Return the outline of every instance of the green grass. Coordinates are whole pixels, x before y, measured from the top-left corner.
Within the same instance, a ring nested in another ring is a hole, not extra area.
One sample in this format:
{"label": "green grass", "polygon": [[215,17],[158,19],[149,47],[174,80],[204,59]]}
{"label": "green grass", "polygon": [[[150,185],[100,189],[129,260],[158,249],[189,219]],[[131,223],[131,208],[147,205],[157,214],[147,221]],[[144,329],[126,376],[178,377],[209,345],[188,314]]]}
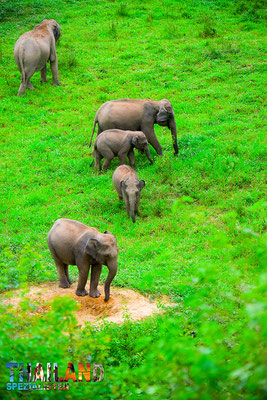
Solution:
{"label": "green grass", "polygon": [[[116,235],[119,247],[119,270],[113,284],[134,289],[156,298],[163,294],[168,294],[177,307],[163,317],[136,324],[127,321],[123,327],[107,326],[104,331],[79,333],[74,327],[72,356],[73,360],[89,351],[105,364],[107,377],[102,385],[74,390],[72,395],[102,396],[106,399],[112,398],[251,399],[262,398],[264,389],[262,364],[263,282],[265,242],[264,125],[265,36],[263,3],[259,1],[130,1],[34,1],[21,0],[16,2],[6,1],[1,4],[0,76],[1,94],[1,188],[2,232],[0,243],[2,253],[0,287],[2,291],[18,287],[21,283],[57,280],[57,272],[46,244],[46,236],[54,221],[61,217],[79,220],[102,231],[107,229]],[[159,99],[167,98],[172,102],[176,116],[180,154],[174,158],[170,133],[167,128],[154,126],[165,154],[159,158],[151,147],[153,166],[140,154],[136,154],[137,171],[140,179],[145,179],[146,184],[140,204],[140,216],[134,225],[129,219],[112,186],[111,176],[119,161],[114,159],[107,173],[97,173],[89,167],[92,157],[88,147],[95,114],[100,105],[107,100],[125,97]],[[57,48],[61,86],[53,87],[48,67],[48,83],[41,84],[38,72],[31,78],[35,90],[20,98],[16,97],[20,80],[13,56],[13,46],[20,34],[31,29],[45,17],[57,19],[63,33]],[[2,368],[8,356],[27,358],[33,353],[37,362],[41,354],[30,344],[24,344],[24,350],[17,351],[15,347],[2,358]],[[69,344],[62,339],[62,353],[54,353],[52,337],[45,346],[46,363],[54,354],[62,360]],[[38,335],[42,329],[36,320],[30,329]],[[17,328],[18,342],[23,335],[23,325]],[[45,321],[51,330],[55,329],[52,318]],[[71,275],[77,279],[77,267],[71,267]],[[165,365],[165,375],[160,372],[160,362]],[[102,274],[102,282],[108,272],[104,267]],[[11,324],[5,338],[14,331]],[[58,319],[63,309],[56,309]],[[91,333],[100,339],[91,339]]]}

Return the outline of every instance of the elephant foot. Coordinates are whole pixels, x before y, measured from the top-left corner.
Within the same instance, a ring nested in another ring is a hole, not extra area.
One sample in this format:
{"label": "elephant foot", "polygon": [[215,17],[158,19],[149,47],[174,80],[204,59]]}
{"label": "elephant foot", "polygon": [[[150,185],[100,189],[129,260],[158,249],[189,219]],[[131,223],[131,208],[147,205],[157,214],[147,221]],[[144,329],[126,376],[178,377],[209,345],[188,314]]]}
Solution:
{"label": "elephant foot", "polygon": [[69,288],[70,286],[69,282],[59,282],[59,287],[64,288]]}
{"label": "elephant foot", "polygon": [[101,294],[102,293],[98,290],[94,291],[90,291],[89,296],[93,298],[98,298]]}
{"label": "elephant foot", "polygon": [[30,90],[34,90],[34,86],[30,83],[27,85],[27,89]]}
{"label": "elephant foot", "polygon": [[21,96],[25,93],[26,89],[26,86],[21,86],[19,89],[17,96]]}
{"label": "elephant foot", "polygon": [[53,85],[60,86],[61,86],[61,83],[58,81],[53,81]]}
{"label": "elephant foot", "polygon": [[69,285],[72,285],[73,283],[69,278],[68,281]]}
{"label": "elephant foot", "polygon": [[88,292],[84,289],[77,289],[76,291],[76,295],[79,296],[84,296],[88,295]]}
{"label": "elephant foot", "polygon": [[41,83],[48,82],[48,80],[46,78],[45,80],[41,80]]}

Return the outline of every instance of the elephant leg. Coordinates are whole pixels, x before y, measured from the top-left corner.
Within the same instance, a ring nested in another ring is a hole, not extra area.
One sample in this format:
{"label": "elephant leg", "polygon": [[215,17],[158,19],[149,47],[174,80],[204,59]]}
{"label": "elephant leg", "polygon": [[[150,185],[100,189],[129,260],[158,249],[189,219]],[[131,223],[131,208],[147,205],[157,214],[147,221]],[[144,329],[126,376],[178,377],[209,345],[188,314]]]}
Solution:
{"label": "elephant leg", "polygon": [[102,269],[102,265],[92,265],[91,270],[91,274],[90,287],[89,296],[95,298],[100,296],[101,294],[99,290],[97,288],[99,281]]}
{"label": "elephant leg", "polygon": [[103,170],[106,171],[107,171],[108,167],[110,163],[113,158],[114,157],[106,159],[105,160],[103,164]]}
{"label": "elephant leg", "polygon": [[47,75],[46,77],[47,73],[47,70],[46,63],[44,67],[40,72],[41,74],[41,82],[47,82]]}
{"label": "elephant leg", "polygon": [[68,266],[60,261],[59,260],[55,260],[55,263],[57,268],[59,279],[59,287],[64,288],[69,288],[70,286],[70,284],[67,278],[66,273],[66,268],[68,268]]}
{"label": "elephant leg", "polygon": [[85,263],[83,263],[78,266],[79,271],[79,275],[78,284],[76,291],[76,295],[80,296],[84,296],[88,295],[88,293],[85,288],[87,282],[90,265],[91,264]]}
{"label": "elephant leg", "polygon": [[99,169],[100,172],[101,169],[101,163],[100,163],[102,158],[103,158],[101,154],[96,150],[95,151],[95,163],[94,167],[98,169]]}
{"label": "elephant leg", "polygon": [[26,84],[27,88],[27,89],[32,90],[34,90],[34,87],[30,81],[30,79],[28,79]]}
{"label": "elephant leg", "polygon": [[128,157],[130,165],[132,168],[135,168],[135,158],[134,151],[132,150],[128,153]]}
{"label": "elephant leg", "polygon": [[157,136],[155,136],[151,138],[147,138],[148,141],[155,150],[156,150],[157,154],[161,156],[162,154],[162,148],[157,138],[155,137]]}
{"label": "elephant leg", "polygon": [[112,151],[108,148],[105,148],[105,151],[103,148],[103,152],[101,149],[102,154],[105,159],[105,160],[102,167],[103,167],[104,172],[105,171],[107,170],[109,165],[111,161],[114,157],[114,155]]}
{"label": "elephant leg", "polygon": [[30,81],[31,77],[33,76],[35,72],[35,68],[30,65],[26,65],[28,66],[25,66],[25,72],[24,70],[25,76],[25,78],[26,88],[30,90],[34,90],[34,88],[31,82]]}
{"label": "elephant leg", "polygon": [[65,264],[65,275],[67,280],[70,286],[72,283],[72,282],[69,276],[69,270],[68,265]]}
{"label": "elephant leg", "polygon": [[58,62],[56,57],[55,60],[51,61],[50,62],[51,69],[53,78],[53,84],[56,85],[60,85],[59,81],[58,72]]}
{"label": "elephant leg", "polygon": [[26,90],[26,83],[22,81],[21,82],[18,93],[17,95],[20,96],[24,94]]}
{"label": "elephant leg", "polygon": [[154,131],[154,127],[152,126],[151,128],[141,127],[141,129],[144,133],[146,137],[148,142],[156,151],[158,155],[162,155],[162,148],[156,136]]}
{"label": "elephant leg", "polygon": [[118,157],[120,162],[120,165],[126,164],[127,154],[127,152],[126,154],[124,149],[123,151],[122,151],[118,153]]}

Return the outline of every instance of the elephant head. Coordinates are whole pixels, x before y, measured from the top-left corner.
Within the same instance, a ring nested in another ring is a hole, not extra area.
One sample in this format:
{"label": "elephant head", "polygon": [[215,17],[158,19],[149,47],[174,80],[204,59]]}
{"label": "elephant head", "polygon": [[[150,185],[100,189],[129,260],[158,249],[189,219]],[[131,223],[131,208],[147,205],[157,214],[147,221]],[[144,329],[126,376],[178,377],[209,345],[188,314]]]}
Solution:
{"label": "elephant head", "polygon": [[61,35],[61,33],[59,25],[54,19],[49,19],[51,20],[44,19],[40,25],[39,23],[36,27],[42,26],[43,24],[46,25],[50,26],[52,30],[53,34],[55,38],[56,43],[57,41]]}
{"label": "elephant head", "polygon": [[116,240],[114,235],[107,231],[105,231],[104,234],[99,234],[92,238],[90,236],[86,244],[86,251],[88,255],[92,258],[95,264],[104,265],[108,266],[109,272],[107,278],[105,282],[105,301],[108,301],[110,294],[110,285],[116,274],[118,265],[117,260],[118,249]]}
{"label": "elephant head", "polygon": [[158,108],[155,121],[158,125],[163,126],[167,126],[171,131],[173,143],[175,154],[178,154],[177,135],[176,125],[174,112],[171,104],[168,100],[164,99],[157,102],[158,106]]}
{"label": "elephant head", "polygon": [[137,179],[133,181],[133,180],[126,179],[125,181],[121,181],[120,185],[127,212],[129,219],[131,216],[131,218],[134,224],[135,222],[135,215],[138,210],[141,190],[145,187],[145,181],[143,180],[139,180]]}
{"label": "elephant head", "polygon": [[135,147],[139,152],[143,153],[145,152],[150,164],[153,164],[153,159],[152,161],[149,149],[148,142],[143,132],[140,131],[140,135],[137,135],[132,138],[131,142],[134,148]]}

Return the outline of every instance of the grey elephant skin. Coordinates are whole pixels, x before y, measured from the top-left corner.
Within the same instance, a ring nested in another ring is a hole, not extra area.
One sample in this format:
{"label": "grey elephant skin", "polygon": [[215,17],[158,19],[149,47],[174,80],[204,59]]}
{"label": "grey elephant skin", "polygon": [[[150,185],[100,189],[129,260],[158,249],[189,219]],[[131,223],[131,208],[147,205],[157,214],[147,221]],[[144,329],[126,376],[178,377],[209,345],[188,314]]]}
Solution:
{"label": "grey elephant skin", "polygon": [[126,165],[122,165],[117,167],[113,174],[112,179],[115,188],[118,194],[119,200],[123,199],[125,204],[128,216],[132,218],[134,224],[136,219],[136,214],[138,215],[139,204],[141,191],[145,186],[145,180],[139,180],[136,172],[130,166]]}
{"label": "grey elephant skin", "polygon": [[59,24],[53,19],[49,20],[45,19],[32,30],[25,33],[16,41],[14,49],[14,57],[21,74],[21,84],[17,95],[24,95],[26,88],[31,90],[35,89],[30,81],[30,79],[36,71],[41,71],[41,82],[47,81],[46,76],[46,64],[49,60],[53,77],[53,84],[59,85],[58,70],[58,63],[56,51],[56,43],[61,34]]}
{"label": "grey elephant skin", "polygon": [[63,288],[68,288],[71,284],[68,271],[68,265],[76,265],[79,270],[79,276],[76,294],[79,296],[89,295],[85,288],[87,281],[90,267],[91,265],[91,275],[89,296],[95,298],[100,296],[101,294],[97,288],[102,268],[102,265],[107,265],[109,272],[105,284],[105,301],[108,301],[110,294],[110,285],[117,272],[118,265],[117,260],[118,249],[116,240],[114,235],[107,231],[103,233],[92,227],[89,227],[81,222],[69,219],[60,219],[56,221],[48,234],[47,241],[49,249],[56,265],[59,277],[59,286]]}
{"label": "grey elephant skin", "polygon": [[[95,168],[101,170],[101,166],[100,162],[102,158],[106,158],[103,164],[103,169],[107,171],[110,161],[116,156],[118,156],[121,165],[126,163],[126,159],[128,158],[131,166],[134,167],[135,163],[134,148],[138,149],[141,152],[145,152],[150,164],[154,164],[151,158],[147,140],[143,132],[137,131],[127,131],[116,129],[111,129],[102,132],[96,139],[94,145],[94,149],[93,153],[95,160]],[[90,166],[94,163],[92,162]]]}
{"label": "grey elephant skin", "polygon": [[125,130],[138,130],[143,131],[148,141],[156,151],[158,155],[162,155],[162,148],[155,134],[154,128],[154,124],[157,124],[161,126],[167,126],[171,131],[174,150],[174,155],[178,154],[177,135],[175,117],[172,105],[167,99],[156,101],[145,99],[122,99],[105,102],[98,110],[95,117],[93,130],[91,140],[89,147],[91,146],[93,136],[96,124],[98,124],[97,136],[104,130],[115,128]]}

